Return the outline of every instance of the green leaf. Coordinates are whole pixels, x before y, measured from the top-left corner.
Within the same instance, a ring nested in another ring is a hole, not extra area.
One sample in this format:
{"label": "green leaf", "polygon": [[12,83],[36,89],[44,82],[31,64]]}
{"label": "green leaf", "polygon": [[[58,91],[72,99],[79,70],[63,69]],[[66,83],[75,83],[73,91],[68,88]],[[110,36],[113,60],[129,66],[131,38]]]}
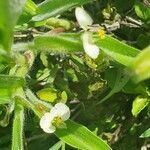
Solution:
{"label": "green leaf", "polygon": [[68,98],[67,93],[64,91],[62,92],[60,98],[61,96],[61,102],[66,103]]}
{"label": "green leaf", "polygon": [[1,74],[0,77],[0,89],[10,89],[19,87],[24,85],[25,84],[25,80],[23,78],[14,76],[4,75]]}
{"label": "green leaf", "polygon": [[149,20],[150,18],[150,8],[142,3],[143,2],[136,2],[135,6],[133,7],[135,7],[135,11],[138,17],[144,20],[145,21]]}
{"label": "green leaf", "polygon": [[107,100],[109,98],[114,94],[117,93],[122,90],[122,88],[126,85],[130,78],[131,77],[127,74],[126,70],[125,70],[121,68],[117,68],[117,71],[114,67],[114,69],[111,69],[107,72],[106,73],[107,77],[106,78],[109,83],[110,81],[112,85],[112,89],[107,96],[106,96],[97,104],[100,104]]}
{"label": "green leaf", "polygon": [[22,9],[24,5],[25,1],[26,0],[0,0],[0,43],[3,47],[5,50],[9,51],[11,49],[11,45],[13,40],[13,30],[16,23],[19,17],[22,12]]}
{"label": "green leaf", "polygon": [[29,13],[31,15],[35,15],[36,13],[37,5],[31,0],[26,0],[25,7],[24,8],[25,12]]}
{"label": "green leaf", "polygon": [[83,51],[83,47],[81,42],[79,34],[75,35],[76,34],[58,34],[56,35],[57,34],[53,35],[41,36],[35,38],[34,42],[35,46],[35,48],[43,51],[44,50],[49,52],[53,52],[58,53],[56,52],[63,53],[71,53]]}
{"label": "green leaf", "polygon": [[[40,51],[44,51],[43,50],[50,52],[67,53],[71,53],[84,52],[83,47],[81,39],[81,34],[73,33],[63,33],[59,34],[54,34],[43,36],[36,37],[34,41],[35,47],[37,49]],[[103,52],[109,56],[110,56],[110,58],[119,63],[125,66],[130,66],[134,59],[134,57],[138,55],[140,51],[139,50],[128,45],[110,36],[106,35],[104,39],[100,39],[100,37],[96,35],[94,35],[93,38],[95,42]]]}
{"label": "green leaf", "polygon": [[135,115],[135,117],[148,105],[149,101],[149,99],[148,98],[144,98],[139,96],[137,97],[136,98],[133,102],[132,107],[132,113],[134,117]]}
{"label": "green leaf", "polygon": [[36,14],[37,5],[31,0],[26,0],[25,6],[24,7],[23,12],[18,21],[17,24],[22,24],[27,23],[31,20],[32,16]]}
{"label": "green leaf", "polygon": [[146,138],[150,137],[150,128],[148,129],[143,133],[142,134],[140,137],[142,138]]}
{"label": "green leaf", "polygon": [[18,105],[18,103],[15,108],[15,114],[13,122],[13,126],[12,139],[12,149],[10,150],[21,150],[25,149],[23,147],[23,135],[24,119],[24,110],[22,105]]}
{"label": "green leaf", "polygon": [[0,104],[2,104],[9,103],[11,98],[11,93],[13,92],[9,89],[0,89]]}
{"label": "green leaf", "polygon": [[147,88],[145,84],[143,83],[136,84],[130,79],[126,85],[124,86],[123,91],[123,92],[131,94],[138,94],[147,95]]}
{"label": "green leaf", "polygon": [[144,80],[150,78],[150,46],[144,50],[136,57],[131,66],[131,68],[133,71],[133,79],[136,83]]}
{"label": "green leaf", "polygon": [[57,99],[58,95],[57,94],[57,90],[53,88],[45,88],[41,90],[40,90],[36,93],[39,98],[44,101],[53,102],[55,102]]}
{"label": "green leaf", "polygon": [[46,0],[38,6],[37,11],[37,15],[32,18],[33,21],[40,21],[48,18],[51,17],[58,15],[64,12],[65,11],[66,11],[77,6],[85,4],[90,2],[93,0],[83,0],[85,1],[81,0]]}
{"label": "green leaf", "polygon": [[62,144],[62,142],[60,141],[58,142],[50,148],[48,149],[51,150],[59,150],[61,148]]}
{"label": "green leaf", "polygon": [[109,150],[111,149],[102,139],[98,138],[95,134],[90,131],[85,127],[70,120],[68,120],[67,122],[66,120],[67,129],[57,129],[56,133],[55,131],[56,136],[57,136],[64,142],[68,144],[73,147],[83,150]]}
{"label": "green leaf", "polygon": [[99,46],[102,51],[103,51],[114,60],[123,65],[128,66],[131,64],[134,58],[134,57],[138,55],[140,51],[139,50],[124,43],[108,35],[106,35],[104,39],[101,39],[97,36],[95,36],[95,40],[97,45]]}
{"label": "green leaf", "polygon": [[25,82],[24,79],[19,77],[6,75],[0,75],[0,104],[2,104],[9,103],[11,99],[11,96],[15,89],[19,87],[24,86]]}

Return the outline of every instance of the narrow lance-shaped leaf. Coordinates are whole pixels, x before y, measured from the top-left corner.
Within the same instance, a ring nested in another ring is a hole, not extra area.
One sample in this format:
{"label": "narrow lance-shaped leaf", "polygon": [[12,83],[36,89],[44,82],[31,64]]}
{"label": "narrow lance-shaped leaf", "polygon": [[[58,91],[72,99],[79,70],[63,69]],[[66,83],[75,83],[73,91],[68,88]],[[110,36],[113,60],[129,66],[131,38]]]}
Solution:
{"label": "narrow lance-shaped leaf", "polygon": [[149,47],[142,51],[135,59],[131,66],[131,68],[133,71],[133,80],[138,83],[139,82],[144,80],[150,78],[150,45]]}
{"label": "narrow lance-shaped leaf", "polygon": [[22,11],[23,5],[24,7],[25,0],[0,0],[0,43],[3,47],[5,50],[9,51],[11,48],[11,46],[13,38],[13,30],[16,23]]}
{"label": "narrow lance-shaped leaf", "polygon": [[[81,34],[67,33],[62,33],[60,34],[54,34],[36,37],[34,41],[35,50],[36,49],[40,50],[39,51],[44,50],[49,52],[66,53],[75,53],[82,52],[84,51],[81,38]],[[100,39],[99,36],[95,35],[97,36],[93,36],[95,42],[103,52],[112,58],[112,60],[113,60],[125,66],[130,66],[135,57],[141,52],[139,50],[128,45],[124,43],[123,43],[116,39],[110,36],[106,35],[104,39]]]}
{"label": "narrow lance-shaped leaf", "polygon": [[31,15],[35,15],[36,13],[37,5],[31,0],[26,0],[25,7],[24,8],[25,12],[29,13]]}
{"label": "narrow lance-shaped leaf", "polygon": [[67,11],[67,10],[75,7],[78,6],[91,2],[93,0],[47,0],[45,1],[39,5],[37,9],[37,14],[39,14],[35,16],[31,19],[34,21],[40,21],[48,18],[51,17],[55,16],[62,13],[62,12]]}
{"label": "narrow lance-shaped leaf", "polygon": [[49,35],[36,37],[34,41],[35,47],[37,49],[40,51],[42,50],[50,52],[59,53],[72,53],[79,52],[83,51],[83,47],[80,39],[80,35],[78,33],[77,35],[73,34],[60,34],[56,35],[56,34],[54,35]]}
{"label": "narrow lance-shaped leaf", "polygon": [[26,0],[26,1],[22,14],[19,19],[17,23],[18,24],[23,24],[29,22],[33,16],[34,15],[36,14],[37,5],[31,0]]}
{"label": "narrow lance-shaped leaf", "polygon": [[13,126],[12,139],[12,149],[10,150],[21,150],[25,149],[23,147],[23,134],[24,118],[24,110],[22,105],[17,104],[15,108],[15,114],[13,122]]}
{"label": "narrow lance-shaped leaf", "polygon": [[67,127],[66,129],[57,129],[57,130],[55,134],[64,142],[68,144],[73,147],[83,150],[109,150],[111,149],[102,139],[98,138],[95,134],[90,131],[85,127],[74,122],[70,120],[69,119],[66,123]]}
{"label": "narrow lance-shaped leaf", "polygon": [[99,46],[102,51],[103,51],[114,60],[123,65],[128,66],[131,64],[134,58],[134,57],[138,55],[140,51],[139,50],[124,43],[108,35],[106,35],[104,39],[100,39],[99,36],[96,35],[95,37],[95,41],[98,46]]}
{"label": "narrow lance-shaped leaf", "polygon": [[50,148],[48,149],[51,150],[59,150],[61,147],[63,143],[61,142],[63,141],[60,141],[55,144]]}
{"label": "narrow lance-shaped leaf", "polygon": [[148,129],[143,133],[142,134],[140,137],[142,138],[146,138],[150,137],[150,128]]}
{"label": "narrow lance-shaped leaf", "polygon": [[137,2],[139,1],[136,2],[134,8],[135,6],[135,11],[138,17],[140,17],[142,20],[147,21],[150,19],[150,8],[142,3],[143,2]]}

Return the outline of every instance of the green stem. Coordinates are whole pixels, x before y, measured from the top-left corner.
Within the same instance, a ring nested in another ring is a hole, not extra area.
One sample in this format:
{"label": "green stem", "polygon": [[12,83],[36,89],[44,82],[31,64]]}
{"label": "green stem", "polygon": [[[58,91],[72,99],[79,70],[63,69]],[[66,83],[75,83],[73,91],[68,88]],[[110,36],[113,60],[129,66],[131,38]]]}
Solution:
{"label": "green stem", "polygon": [[23,142],[23,135],[24,119],[24,109],[22,105],[18,104],[16,104],[15,110],[15,114],[13,122],[13,126],[12,141],[12,148],[10,149],[15,150],[22,150],[24,149]]}
{"label": "green stem", "polygon": [[65,143],[63,141],[62,146],[62,148],[60,149],[65,150]]}
{"label": "green stem", "polygon": [[41,113],[39,112],[35,106],[35,104],[34,106],[31,102],[24,98],[20,96],[15,96],[15,101],[25,107],[32,110],[38,117],[41,117]]}
{"label": "green stem", "polygon": [[41,118],[44,113],[50,111],[50,110],[52,107],[52,105],[42,101],[38,99],[30,89],[28,89],[25,91],[26,95],[26,96],[29,100],[35,107],[39,114],[38,116]]}

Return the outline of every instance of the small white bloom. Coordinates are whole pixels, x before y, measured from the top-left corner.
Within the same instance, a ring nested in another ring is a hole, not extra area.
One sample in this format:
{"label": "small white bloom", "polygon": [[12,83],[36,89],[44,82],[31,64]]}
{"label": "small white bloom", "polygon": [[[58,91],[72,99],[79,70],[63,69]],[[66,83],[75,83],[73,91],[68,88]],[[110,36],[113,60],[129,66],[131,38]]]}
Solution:
{"label": "small white bloom", "polygon": [[85,32],[84,34],[83,32],[82,38],[84,51],[85,51],[87,55],[93,59],[96,59],[98,57],[99,53],[99,47],[96,45],[92,43],[92,38],[90,33],[89,32]]}
{"label": "small white bloom", "polygon": [[45,113],[42,117],[40,121],[40,127],[45,131],[43,132],[50,133],[56,132],[55,131],[57,127],[59,127],[57,128],[62,127],[60,126],[64,124],[64,121],[68,120],[70,116],[70,110],[68,106],[63,103],[57,103],[51,110],[50,112]]}
{"label": "small white bloom", "polygon": [[91,44],[85,43],[87,44],[83,44],[84,48],[85,51],[87,55],[93,59],[96,59],[97,58],[99,54],[99,50],[98,46],[94,45],[95,44]]}
{"label": "small white bloom", "polygon": [[51,133],[55,132],[56,128],[56,127],[52,125],[52,121],[54,118],[54,116],[50,113],[45,113],[42,117],[40,121],[40,126],[43,130],[43,131],[47,133]]}
{"label": "small white bloom", "polygon": [[81,7],[77,7],[75,10],[75,14],[77,21],[81,28],[84,28],[82,29],[87,30],[88,26],[92,25],[93,23],[93,21],[89,14],[82,8]]}

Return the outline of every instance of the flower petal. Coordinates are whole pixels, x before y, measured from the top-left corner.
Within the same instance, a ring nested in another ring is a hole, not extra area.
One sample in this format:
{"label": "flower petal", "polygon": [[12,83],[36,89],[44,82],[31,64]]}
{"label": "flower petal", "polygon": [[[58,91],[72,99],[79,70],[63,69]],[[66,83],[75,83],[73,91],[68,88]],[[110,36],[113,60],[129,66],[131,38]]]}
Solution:
{"label": "flower petal", "polygon": [[70,110],[68,106],[63,103],[58,103],[52,108],[50,114],[51,112],[53,116],[60,116],[64,122],[65,121],[68,119],[69,119],[70,115]]}
{"label": "flower petal", "polygon": [[48,133],[52,133],[57,129],[55,127],[51,125],[51,123],[54,118],[54,116],[50,113],[45,113],[42,117],[40,121],[40,126],[44,131],[44,132]]}
{"label": "flower petal", "polygon": [[49,123],[50,113],[45,113],[40,120],[40,126],[42,129],[48,127],[49,125]]}
{"label": "flower petal", "polygon": [[83,46],[85,51],[87,55],[93,59],[96,59],[98,57],[99,53],[99,47],[97,45],[93,44],[92,43],[92,38],[90,33],[89,32],[85,32],[82,36]]}
{"label": "flower petal", "polygon": [[56,129],[56,127],[52,125],[51,125],[47,128],[43,128],[43,131],[47,133],[54,133]]}
{"label": "flower petal", "polygon": [[84,44],[83,45],[84,49],[87,55],[93,59],[96,59],[98,57],[99,53],[99,47],[93,44],[90,44],[86,43]]}
{"label": "flower petal", "polygon": [[87,30],[88,26],[92,25],[93,21],[91,17],[89,15],[83,8],[79,7],[78,6],[75,10],[75,15],[79,25],[81,25],[79,26],[85,30]]}

